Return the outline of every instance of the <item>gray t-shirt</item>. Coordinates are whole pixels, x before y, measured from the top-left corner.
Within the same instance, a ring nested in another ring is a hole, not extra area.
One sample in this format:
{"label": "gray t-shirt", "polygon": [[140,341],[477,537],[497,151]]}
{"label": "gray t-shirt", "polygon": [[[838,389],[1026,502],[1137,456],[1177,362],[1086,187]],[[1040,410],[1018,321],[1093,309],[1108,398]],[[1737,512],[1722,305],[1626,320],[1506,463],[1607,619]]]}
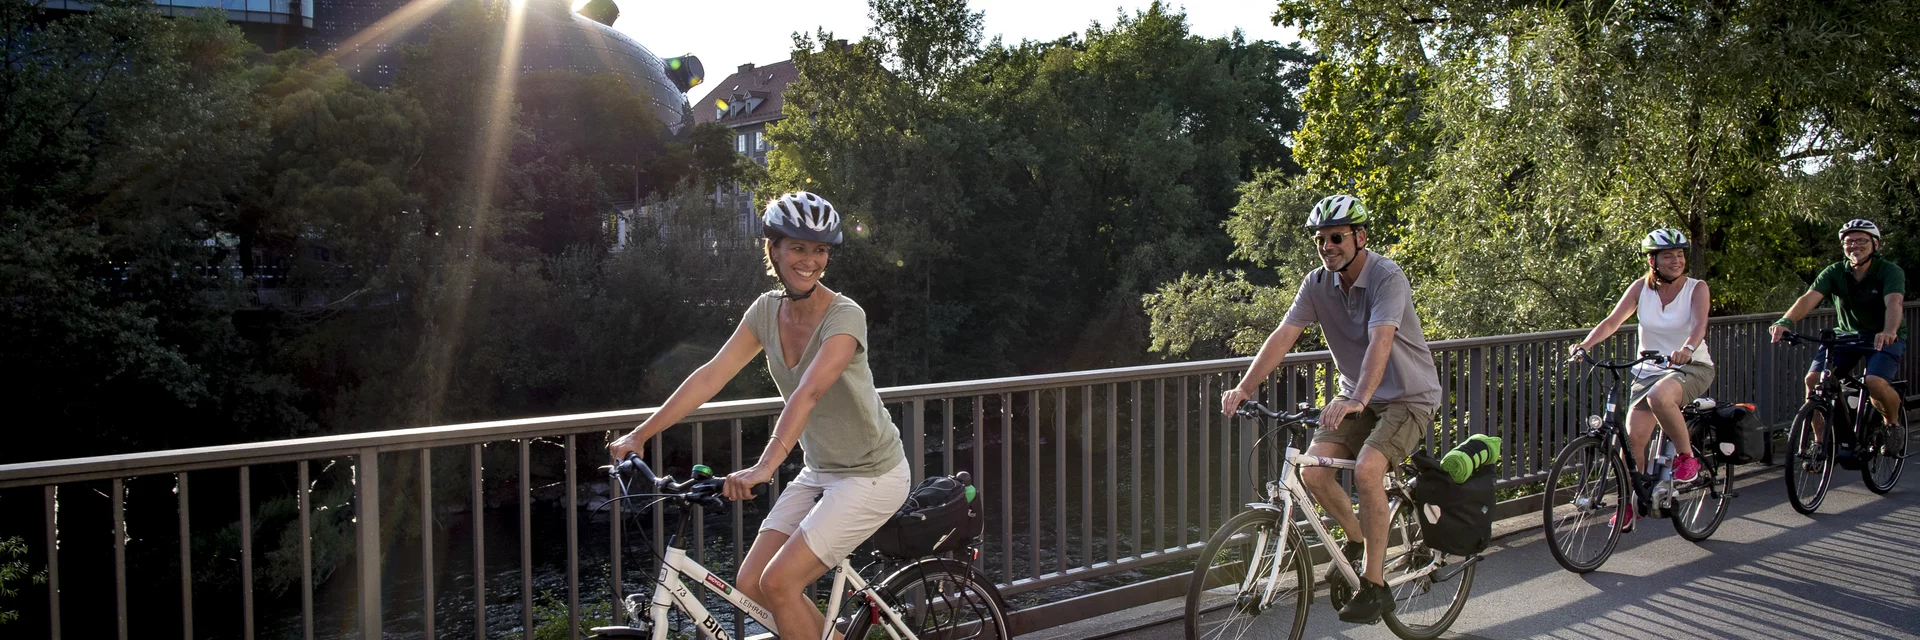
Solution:
{"label": "gray t-shirt", "polygon": [[799,439],[805,465],[817,472],[866,477],[881,476],[906,460],[899,431],[877,393],[868,363],[866,312],[846,295],[836,295],[822,321],[804,347],[796,367],[788,370],[779,337],[778,312],[785,300],[772,291],[756,298],[741,321],[764,346],[770,374],[782,396],[789,401],[828,337],[843,334],[852,336],[858,344],[853,359],[815,406]]}
{"label": "gray t-shirt", "polygon": [[1284,322],[1301,327],[1320,324],[1339,375],[1342,395],[1354,396],[1370,339],[1369,329],[1380,326],[1397,326],[1384,377],[1370,400],[1374,402],[1409,402],[1437,408],[1442,396],[1434,360],[1413,305],[1409,280],[1396,262],[1367,249],[1368,257],[1350,292],[1342,290],[1336,274],[1319,267],[1305,277]]}

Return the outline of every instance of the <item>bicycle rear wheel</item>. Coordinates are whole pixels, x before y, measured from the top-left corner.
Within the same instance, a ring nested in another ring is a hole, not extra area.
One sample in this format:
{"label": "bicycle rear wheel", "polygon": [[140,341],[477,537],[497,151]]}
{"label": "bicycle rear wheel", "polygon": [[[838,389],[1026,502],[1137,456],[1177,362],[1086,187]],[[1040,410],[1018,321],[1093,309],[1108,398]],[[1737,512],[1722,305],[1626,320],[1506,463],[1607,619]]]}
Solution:
{"label": "bicycle rear wheel", "polygon": [[[1733,488],[1733,465],[1721,462],[1713,453],[1707,453],[1698,459],[1701,465],[1697,480],[1698,488],[1691,490],[1698,493],[1689,499],[1677,502],[1669,514],[1677,533],[1686,540],[1697,542],[1708,539],[1723,522],[1731,500]],[[1697,450],[1694,455],[1713,450],[1711,447],[1703,451]]]}
{"label": "bicycle rear wheel", "polygon": [[1788,452],[1784,476],[1791,505],[1800,514],[1811,514],[1818,510],[1831,483],[1837,447],[1834,442],[1831,415],[1822,405],[1809,403],[1802,407],[1790,424],[1788,431]]}
{"label": "bicycle rear wheel", "polygon": [[[1003,603],[993,582],[968,564],[948,559],[924,559],[896,572],[873,588],[914,636],[924,640],[1010,640],[1010,635]],[[888,616],[869,601],[856,608],[844,636],[849,640],[889,640],[894,637],[887,628]]]}
{"label": "bicycle rear wheel", "polygon": [[1473,581],[1476,561],[1471,558],[1451,556],[1427,547],[1415,511],[1419,506],[1403,494],[1390,524],[1389,538],[1391,543],[1387,551],[1382,573],[1388,584],[1407,575],[1421,572],[1433,566],[1434,571],[1392,587],[1396,610],[1383,616],[1384,622],[1396,636],[1410,640],[1428,640],[1440,636],[1457,620],[1468,598]]}
{"label": "bicycle rear wheel", "polygon": [[1624,462],[1599,439],[1592,436],[1582,436],[1567,445],[1556,458],[1547,479],[1543,517],[1548,546],[1557,562],[1566,570],[1577,573],[1591,572],[1603,564],[1618,544],[1628,501],[1627,490],[1629,483]]}
{"label": "bicycle rear wheel", "polygon": [[1185,627],[1187,640],[1235,640],[1248,637],[1271,638],[1298,638],[1303,634],[1312,591],[1312,572],[1305,555],[1304,539],[1296,528],[1288,532],[1285,553],[1277,556],[1283,515],[1274,511],[1256,509],[1241,513],[1224,524],[1207,543],[1190,578],[1186,606]]}
{"label": "bicycle rear wheel", "polygon": [[1900,419],[1897,424],[1886,424],[1878,410],[1862,409],[1868,414],[1855,452],[1864,462],[1861,471],[1866,486],[1874,493],[1884,495],[1893,489],[1903,469],[1905,456],[1910,436],[1905,418],[1905,411],[1904,407],[1898,412]]}

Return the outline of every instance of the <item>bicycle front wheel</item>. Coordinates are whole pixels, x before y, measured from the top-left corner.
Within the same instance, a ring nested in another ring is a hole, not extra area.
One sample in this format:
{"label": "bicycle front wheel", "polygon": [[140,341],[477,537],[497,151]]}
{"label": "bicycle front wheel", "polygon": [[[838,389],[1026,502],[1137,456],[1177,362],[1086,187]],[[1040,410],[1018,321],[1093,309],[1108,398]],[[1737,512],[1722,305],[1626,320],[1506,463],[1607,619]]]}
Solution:
{"label": "bicycle front wheel", "polygon": [[1405,580],[1391,588],[1396,608],[1382,618],[1396,636],[1409,640],[1428,640],[1440,636],[1457,620],[1467,600],[1473,581],[1476,561],[1468,557],[1451,556],[1427,547],[1415,511],[1420,507],[1407,496],[1402,495],[1390,524],[1388,549],[1383,567],[1383,576],[1390,585],[1406,576],[1427,572],[1419,577]]}
{"label": "bicycle front wheel", "polygon": [[1904,465],[1904,458],[1910,436],[1905,418],[1905,410],[1903,406],[1898,414],[1900,418],[1897,424],[1885,424],[1884,419],[1877,410],[1863,409],[1869,416],[1863,428],[1856,454],[1863,460],[1862,475],[1866,485],[1873,493],[1883,495],[1891,491],[1898,480]]}
{"label": "bicycle front wheel", "polygon": [[1788,436],[1788,453],[1784,476],[1791,505],[1798,513],[1811,515],[1819,508],[1831,483],[1837,447],[1833,441],[1831,416],[1825,408],[1815,403],[1808,403],[1802,407],[1790,424]]}
{"label": "bicycle front wheel", "polygon": [[1686,540],[1697,542],[1708,539],[1722,523],[1728,510],[1733,489],[1733,465],[1721,462],[1709,449],[1707,451],[1695,450],[1701,465],[1698,476],[1694,482],[1695,486],[1685,493],[1693,494],[1676,503],[1670,514],[1676,532]]}
{"label": "bicycle front wheel", "polygon": [[1223,525],[1207,543],[1190,578],[1186,606],[1185,627],[1187,640],[1237,640],[1241,638],[1298,638],[1303,635],[1312,591],[1312,572],[1305,555],[1304,540],[1296,528],[1288,532],[1284,553],[1281,544],[1282,513],[1257,509],[1239,514]]}
{"label": "bicycle front wheel", "polygon": [[[897,571],[873,588],[894,615],[876,609],[873,601],[862,604],[852,616],[845,635],[848,640],[887,640],[904,636],[903,631],[923,640],[1011,640],[1003,603],[993,582],[968,564],[948,559],[926,559]],[[904,625],[904,629],[896,627],[889,631],[894,616]]]}
{"label": "bicycle front wheel", "polygon": [[1624,462],[1599,439],[1592,436],[1582,436],[1569,443],[1556,457],[1547,479],[1543,513],[1544,528],[1549,548],[1557,562],[1566,570],[1577,573],[1588,573],[1602,565],[1617,546],[1628,506],[1628,478]]}

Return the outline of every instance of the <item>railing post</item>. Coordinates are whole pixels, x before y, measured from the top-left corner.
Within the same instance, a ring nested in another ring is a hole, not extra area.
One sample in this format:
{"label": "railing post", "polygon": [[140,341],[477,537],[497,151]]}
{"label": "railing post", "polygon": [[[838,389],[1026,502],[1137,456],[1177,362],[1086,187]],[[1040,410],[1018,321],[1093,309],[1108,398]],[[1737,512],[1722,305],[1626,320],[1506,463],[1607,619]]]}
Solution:
{"label": "railing post", "polygon": [[361,637],[366,640],[381,639],[381,577],[378,484],[378,454],[376,449],[367,448],[358,453],[356,512],[358,544],[356,550],[359,569],[359,607],[361,614]]}
{"label": "railing post", "polygon": [[911,486],[918,486],[925,476],[925,466],[924,399],[914,399],[906,404],[905,409],[907,415],[903,417],[902,427],[908,437],[906,445],[911,474]]}
{"label": "railing post", "polygon": [[1470,350],[1468,378],[1468,424],[1470,433],[1487,433],[1489,425],[1486,416],[1487,397],[1486,382],[1486,347],[1475,347]]}

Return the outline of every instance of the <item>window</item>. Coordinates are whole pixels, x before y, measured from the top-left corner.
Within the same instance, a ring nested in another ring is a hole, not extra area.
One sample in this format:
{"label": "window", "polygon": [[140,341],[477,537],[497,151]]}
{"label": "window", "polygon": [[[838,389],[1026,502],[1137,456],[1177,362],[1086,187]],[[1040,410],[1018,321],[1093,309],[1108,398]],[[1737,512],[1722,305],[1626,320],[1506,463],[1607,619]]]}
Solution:
{"label": "window", "polygon": [[740,134],[737,138],[737,152],[742,153],[746,153],[746,142],[747,138],[745,134]]}
{"label": "window", "polygon": [[754,149],[757,151],[762,151],[766,149],[762,135],[762,132],[755,131],[753,135],[754,141]]}

